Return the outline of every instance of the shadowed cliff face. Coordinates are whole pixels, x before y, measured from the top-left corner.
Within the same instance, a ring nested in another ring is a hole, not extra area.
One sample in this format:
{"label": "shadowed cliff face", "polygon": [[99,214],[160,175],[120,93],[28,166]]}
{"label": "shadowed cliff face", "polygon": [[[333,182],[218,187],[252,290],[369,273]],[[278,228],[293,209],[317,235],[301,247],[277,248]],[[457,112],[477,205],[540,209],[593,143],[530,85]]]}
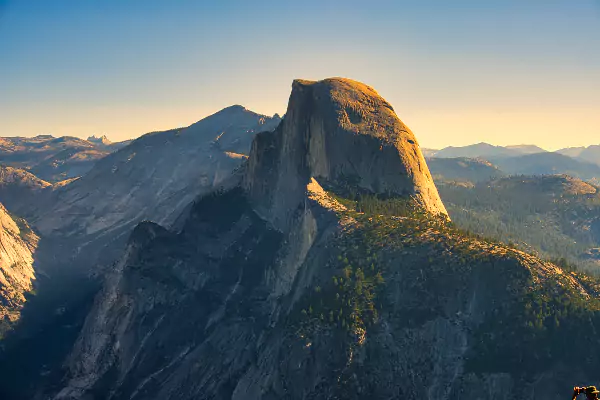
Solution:
{"label": "shadowed cliff face", "polygon": [[244,184],[262,216],[269,210],[267,218],[281,228],[288,226],[290,213],[299,203],[311,177],[324,184],[349,185],[376,194],[389,194],[410,197],[420,206],[433,214],[446,214],[414,134],[398,119],[391,106],[370,87],[358,82],[341,78],[334,78],[316,82],[298,80],[294,81],[285,119],[276,131],[261,133],[254,142]]}
{"label": "shadowed cliff face", "polygon": [[[28,300],[21,314],[20,324],[2,344],[4,348],[0,355],[0,398],[31,398],[29,389],[40,387],[40,380],[50,380],[47,371],[63,361],[91,304],[91,299],[98,288],[95,281],[103,279],[107,269],[122,255],[132,229],[141,221],[152,220],[170,227],[196,197],[211,190],[245,162],[253,138],[257,131],[274,129],[281,119],[258,114],[239,106],[231,106],[184,128],[147,134],[101,160],[84,176],[68,184],[47,186],[27,173],[0,170],[0,201],[10,194],[11,206],[33,226],[43,239],[35,255],[36,269],[40,275],[37,281],[36,296]],[[24,203],[23,197],[31,200]]]}
{"label": "shadowed cliff face", "polygon": [[36,206],[38,199],[46,194],[44,192],[51,188],[51,184],[22,169],[5,166],[0,165],[0,199],[5,207],[6,207],[12,212],[21,215],[21,212],[26,212]]}
{"label": "shadowed cliff face", "polygon": [[[586,277],[568,273],[527,254],[499,245],[479,240],[450,227],[426,167],[415,143],[399,143],[410,135],[392,129],[402,126],[389,107],[364,108],[360,121],[346,112],[348,124],[338,106],[355,98],[366,104],[383,101],[368,87],[352,81],[335,79],[314,83],[295,81],[285,120],[274,133],[256,136],[245,172],[231,177],[222,189],[199,198],[184,215],[181,231],[171,231],[151,222],[140,223],[132,233],[125,253],[109,276],[66,364],[66,377],[43,395],[61,399],[233,399],[237,400],[304,399],[516,399],[534,395],[557,400],[565,397],[560,388],[592,377],[596,363],[589,355],[600,350],[595,333],[600,328],[598,283]],[[368,166],[379,166],[374,150],[398,171],[398,176]],[[376,121],[388,128],[362,132],[364,125]],[[356,198],[344,198],[351,188],[366,195]],[[326,182],[331,189],[325,191],[319,182]]]}

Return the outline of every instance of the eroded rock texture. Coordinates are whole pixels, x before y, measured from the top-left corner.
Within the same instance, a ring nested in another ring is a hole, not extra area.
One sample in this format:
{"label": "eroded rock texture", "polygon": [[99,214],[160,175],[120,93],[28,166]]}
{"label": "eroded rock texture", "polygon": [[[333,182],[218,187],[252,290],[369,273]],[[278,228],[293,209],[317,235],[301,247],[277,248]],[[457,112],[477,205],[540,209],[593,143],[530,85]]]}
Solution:
{"label": "eroded rock texture", "polygon": [[39,239],[36,234],[32,231],[24,220],[11,216],[1,203],[0,206],[0,335],[4,334],[19,318],[21,309],[26,300],[26,294],[32,290],[35,277],[33,265],[33,256]]}
{"label": "eroded rock texture", "polygon": [[298,80],[294,81],[288,107],[284,121],[274,132],[266,132],[259,134],[253,144],[244,185],[259,212],[283,230],[289,223],[290,212],[300,202],[311,177],[322,183],[348,184],[372,193],[409,196],[431,213],[446,213],[414,134],[397,117],[392,107],[369,86],[345,78],[332,78],[317,82]]}

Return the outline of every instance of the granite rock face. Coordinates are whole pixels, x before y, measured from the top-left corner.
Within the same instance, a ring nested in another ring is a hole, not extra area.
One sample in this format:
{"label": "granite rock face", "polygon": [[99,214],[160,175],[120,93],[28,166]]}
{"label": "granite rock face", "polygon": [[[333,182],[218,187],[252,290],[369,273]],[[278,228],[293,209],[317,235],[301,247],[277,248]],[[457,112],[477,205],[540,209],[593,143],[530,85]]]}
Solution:
{"label": "granite rock face", "polygon": [[[246,168],[228,179],[217,190],[199,197],[181,216],[180,229],[166,229],[153,222],[140,223],[130,236],[126,251],[109,276],[65,365],[65,379],[43,395],[57,399],[233,399],[237,400],[306,399],[515,399],[534,396],[555,399],[565,398],[560,388],[592,378],[596,362],[586,355],[600,350],[594,333],[599,326],[599,285],[594,280],[565,272],[555,266],[513,249],[468,237],[450,227],[415,140],[371,88],[353,81],[333,79],[314,83],[295,81],[284,121],[274,133],[256,135]],[[372,213],[354,209],[354,200],[342,198],[348,187],[381,196],[370,197]],[[407,199],[413,201],[414,209],[393,208]],[[358,106],[337,109],[349,99],[356,99]]]}
{"label": "granite rock face", "polygon": [[447,214],[414,135],[397,117],[392,107],[369,86],[344,78],[332,78],[317,82],[298,80],[294,81],[287,111],[283,122],[275,131],[262,133],[254,140],[244,185],[260,214],[266,216],[268,211],[270,221],[282,229],[289,224],[287,217],[300,201],[311,176],[321,183],[331,183],[341,185],[349,183],[374,194],[390,194],[410,197],[427,211],[438,214]]}
{"label": "granite rock face", "polygon": [[21,309],[26,300],[25,295],[32,290],[35,277],[33,265],[33,256],[39,239],[36,234],[32,231],[24,220],[11,216],[1,203],[0,206],[0,336],[13,325],[19,318]]}

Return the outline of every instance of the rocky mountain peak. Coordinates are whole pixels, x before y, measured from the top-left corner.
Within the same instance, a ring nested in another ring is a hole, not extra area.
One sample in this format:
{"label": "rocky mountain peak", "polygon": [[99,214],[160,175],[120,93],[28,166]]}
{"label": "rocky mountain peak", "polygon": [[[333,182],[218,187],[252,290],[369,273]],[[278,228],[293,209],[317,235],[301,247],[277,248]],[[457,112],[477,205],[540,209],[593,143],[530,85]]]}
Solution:
{"label": "rocky mountain peak", "polygon": [[231,113],[242,112],[246,112],[251,111],[242,105],[236,104],[225,108],[219,111],[219,113]]}
{"label": "rocky mountain peak", "polygon": [[323,185],[343,186],[352,185],[357,189],[374,194],[406,196],[428,211],[437,214],[446,214],[419,146],[413,133],[396,115],[391,105],[372,88],[362,83],[344,78],[332,78],[319,81],[294,80],[285,119],[274,132],[265,132],[257,135],[253,144],[244,184],[251,197],[259,206],[257,211],[263,215],[270,215],[271,222],[280,228],[285,228],[291,210],[295,209],[303,197],[310,179],[314,178]]}
{"label": "rocky mountain peak", "polygon": [[89,137],[88,136],[87,141],[97,144],[108,145],[109,145],[113,143],[114,142],[110,141],[106,135],[98,136],[93,135]]}

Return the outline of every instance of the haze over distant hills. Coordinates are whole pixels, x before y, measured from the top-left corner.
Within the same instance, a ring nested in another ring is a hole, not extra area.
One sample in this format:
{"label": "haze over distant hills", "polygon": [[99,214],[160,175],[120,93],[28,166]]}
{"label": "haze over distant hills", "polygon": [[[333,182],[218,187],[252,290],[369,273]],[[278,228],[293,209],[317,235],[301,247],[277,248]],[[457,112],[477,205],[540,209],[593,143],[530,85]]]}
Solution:
{"label": "haze over distant hills", "polygon": [[490,160],[501,157],[508,157],[538,152],[544,152],[545,150],[533,145],[499,146],[492,145],[487,143],[480,143],[471,145],[459,147],[450,146],[439,150],[428,150],[429,157],[446,158],[464,157],[473,158],[477,158],[478,157],[490,159]]}
{"label": "haze over distant hills", "polygon": [[504,171],[510,174],[542,175],[555,174],[565,174],[585,180],[596,182],[600,182],[600,165],[583,160],[579,158],[572,158],[556,152],[546,152],[503,158],[499,158],[495,160],[495,164]]}
{"label": "haze over distant hills", "polygon": [[485,181],[491,179],[505,176],[507,173],[501,170],[496,166],[487,160],[476,158],[456,157],[458,158],[434,158],[427,159],[428,165],[436,183],[449,182],[460,183],[470,185],[474,183]]}
{"label": "haze over distant hills", "polygon": [[84,174],[92,168],[96,161],[127,144],[129,142],[112,143],[104,136],[100,138],[91,137],[91,141],[73,137],[60,137],[56,138],[50,135],[39,135],[31,138],[21,137],[0,137],[0,164],[30,171],[38,177],[49,182],[56,182],[80,176]]}
{"label": "haze over distant hills", "polygon": [[[423,150],[429,160],[456,159],[454,166],[460,161],[464,163],[466,158],[479,159],[485,162],[490,162],[505,174],[545,175],[560,174],[567,174],[596,184],[600,183],[600,146],[592,146],[577,148],[562,149],[554,152],[550,152],[533,145],[495,146],[483,143],[461,147],[449,147],[439,150],[427,149]],[[471,161],[471,167],[475,168],[476,161]],[[442,162],[433,160],[434,164]]]}
{"label": "haze over distant hills", "polygon": [[597,164],[600,163],[600,145],[592,145],[585,147],[575,147],[562,149],[557,151],[558,153],[580,159]]}
{"label": "haze over distant hills", "polygon": [[556,153],[574,158],[580,161],[594,163],[600,165],[600,145],[592,145],[585,147],[573,147],[556,150],[555,152],[550,152],[536,145],[519,145],[497,146],[482,142],[476,144],[456,147],[450,146],[440,150],[432,149],[423,149],[425,157],[450,158],[460,157],[475,158],[483,158],[492,161],[497,159],[542,153]]}

